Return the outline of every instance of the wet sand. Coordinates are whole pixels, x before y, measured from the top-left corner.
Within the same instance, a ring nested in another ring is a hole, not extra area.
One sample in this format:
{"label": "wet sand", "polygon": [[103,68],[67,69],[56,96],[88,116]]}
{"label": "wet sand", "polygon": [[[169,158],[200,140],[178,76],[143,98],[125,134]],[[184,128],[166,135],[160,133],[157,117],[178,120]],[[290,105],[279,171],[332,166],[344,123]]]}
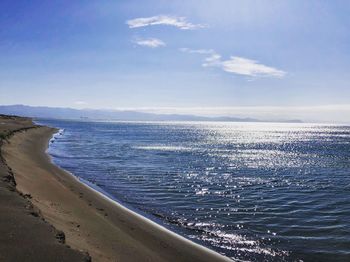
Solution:
{"label": "wet sand", "polygon": [[232,261],[219,254],[183,238],[107,198],[101,194],[81,183],[73,176],[53,164],[46,152],[49,140],[57,130],[47,127],[40,127],[19,132],[10,138],[10,143],[5,143],[2,150],[4,158],[13,171],[17,186],[17,190],[28,196],[35,207],[39,209],[42,216],[58,230],[62,230],[65,234],[66,243],[73,249],[87,251],[94,261]]}

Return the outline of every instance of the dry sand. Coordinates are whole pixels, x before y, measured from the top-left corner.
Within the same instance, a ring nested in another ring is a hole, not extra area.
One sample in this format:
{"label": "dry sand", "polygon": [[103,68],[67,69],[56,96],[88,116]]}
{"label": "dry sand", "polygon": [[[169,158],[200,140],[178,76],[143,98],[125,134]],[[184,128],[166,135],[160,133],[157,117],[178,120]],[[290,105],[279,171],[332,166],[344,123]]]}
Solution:
{"label": "dry sand", "polygon": [[17,133],[10,139],[10,143],[5,144],[2,151],[8,165],[12,168],[17,184],[17,189],[24,194],[30,195],[32,204],[38,208],[45,219],[56,228],[63,231],[66,237],[66,243],[74,249],[87,251],[94,261],[232,261],[227,258],[177,235],[110,200],[78,181],[75,177],[54,165],[46,153],[48,142],[56,130],[48,127],[41,127]]}

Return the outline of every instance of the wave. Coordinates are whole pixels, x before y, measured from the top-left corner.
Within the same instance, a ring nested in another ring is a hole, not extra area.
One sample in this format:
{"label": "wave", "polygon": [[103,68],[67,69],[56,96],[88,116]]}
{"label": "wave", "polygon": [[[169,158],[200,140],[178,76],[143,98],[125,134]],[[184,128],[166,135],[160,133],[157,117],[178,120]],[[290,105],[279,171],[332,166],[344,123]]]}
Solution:
{"label": "wave", "polygon": [[199,240],[210,243],[210,245],[223,249],[235,251],[243,251],[252,254],[267,256],[272,257],[285,257],[289,255],[289,251],[279,250],[274,249],[267,247],[263,247],[259,240],[254,240],[247,237],[243,235],[225,232],[223,229],[226,226],[216,223],[194,222],[189,222],[184,219],[179,218],[175,218],[158,213],[152,212],[152,215],[165,221],[166,222],[180,227],[193,232],[193,233],[189,235],[190,238]]}
{"label": "wave", "polygon": [[55,142],[59,137],[63,136],[65,129],[59,129],[59,131],[54,134],[53,135],[49,142],[51,144]]}

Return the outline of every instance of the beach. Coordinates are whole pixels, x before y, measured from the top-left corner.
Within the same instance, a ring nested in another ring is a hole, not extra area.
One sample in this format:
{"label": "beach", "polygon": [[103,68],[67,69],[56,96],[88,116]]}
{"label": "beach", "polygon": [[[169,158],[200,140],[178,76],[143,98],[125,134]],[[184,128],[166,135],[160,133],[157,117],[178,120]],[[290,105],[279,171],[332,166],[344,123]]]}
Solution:
{"label": "beach", "polygon": [[[3,157],[4,150],[1,146],[0,163],[0,261],[71,261],[90,261],[90,257],[85,252],[81,252],[70,248],[65,244],[65,237],[63,232],[56,229],[44,219],[40,212],[30,201],[30,195],[25,195],[16,189],[16,183],[12,169],[8,165]],[[10,143],[13,133],[35,128],[31,120],[27,118],[11,117],[0,115],[0,146]]]}
{"label": "beach", "polygon": [[[63,232],[65,236],[65,242],[70,248],[58,242],[55,236],[51,239],[68,254],[66,255],[61,252],[61,261],[70,261],[89,260],[87,252],[93,261],[231,261],[230,259],[186,239],[168,230],[113,201],[82,183],[72,175],[53,164],[46,152],[50,138],[56,133],[57,129],[44,126],[35,126],[29,119],[24,120],[13,120],[17,126],[11,129],[11,133],[2,146],[1,153],[7,166],[12,170],[16,184],[16,190],[25,196],[24,200],[29,201],[45,221],[46,227],[52,225],[55,229]],[[36,234],[35,228],[29,228],[30,233],[36,236],[34,241],[40,241],[40,235]],[[22,217],[16,218],[21,221]]]}

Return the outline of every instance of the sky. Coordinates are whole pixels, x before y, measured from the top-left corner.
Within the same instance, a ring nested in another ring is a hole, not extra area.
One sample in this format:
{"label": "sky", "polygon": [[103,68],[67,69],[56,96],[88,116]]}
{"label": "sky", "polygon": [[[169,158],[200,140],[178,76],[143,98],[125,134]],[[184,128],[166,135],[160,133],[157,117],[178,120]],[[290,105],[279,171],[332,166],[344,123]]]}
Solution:
{"label": "sky", "polygon": [[1,0],[0,8],[0,105],[19,104],[62,107],[106,109],[127,109],[163,113],[188,113],[200,115],[219,115],[267,118],[298,118],[309,121],[350,122],[350,2],[345,0],[313,1],[298,0],[282,1],[253,0],[237,1],[232,0],[140,1],[127,0],[70,1],[66,0],[54,1],[21,1]]}

